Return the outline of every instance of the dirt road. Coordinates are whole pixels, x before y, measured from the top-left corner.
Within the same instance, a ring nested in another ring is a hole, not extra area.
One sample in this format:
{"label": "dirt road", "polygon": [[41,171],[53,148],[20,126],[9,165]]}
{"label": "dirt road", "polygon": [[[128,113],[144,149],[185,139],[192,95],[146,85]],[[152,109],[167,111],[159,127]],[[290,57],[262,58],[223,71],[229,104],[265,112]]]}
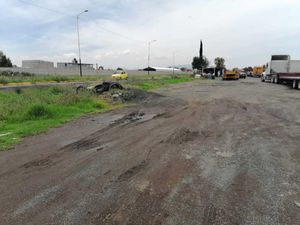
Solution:
{"label": "dirt road", "polygon": [[0,153],[0,224],[7,225],[51,225],[123,224],[134,225],[236,225],[240,224],[279,225],[296,225],[300,223],[300,92],[285,87],[260,82],[256,78],[237,81],[214,81],[206,83],[197,82],[178,85],[158,90],[137,105],[96,116],[88,116],[38,136],[27,138],[13,150]]}

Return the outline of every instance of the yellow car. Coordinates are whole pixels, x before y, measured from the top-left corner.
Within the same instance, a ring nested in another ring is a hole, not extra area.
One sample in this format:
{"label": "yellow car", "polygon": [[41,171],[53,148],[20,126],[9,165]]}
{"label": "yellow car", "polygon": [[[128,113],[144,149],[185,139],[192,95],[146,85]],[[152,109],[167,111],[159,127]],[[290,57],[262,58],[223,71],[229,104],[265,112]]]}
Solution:
{"label": "yellow car", "polygon": [[123,79],[127,80],[128,79],[128,75],[127,72],[123,71],[119,71],[115,72],[112,76],[112,78],[119,80]]}
{"label": "yellow car", "polygon": [[239,79],[239,75],[238,72],[234,71],[231,71],[227,70],[224,74],[222,79],[225,80],[237,80]]}

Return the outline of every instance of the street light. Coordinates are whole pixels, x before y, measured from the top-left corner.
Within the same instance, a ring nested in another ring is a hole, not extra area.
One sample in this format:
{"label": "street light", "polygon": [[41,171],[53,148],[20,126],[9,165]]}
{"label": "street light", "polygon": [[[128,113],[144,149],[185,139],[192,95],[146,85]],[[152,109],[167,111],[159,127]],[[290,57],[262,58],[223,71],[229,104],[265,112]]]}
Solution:
{"label": "street light", "polygon": [[82,75],[82,70],[81,57],[80,42],[79,26],[79,17],[81,14],[89,12],[87,11],[89,10],[84,10],[84,11],[80,13],[76,16],[77,20],[77,27],[78,39],[78,43],[79,59],[80,75],[81,77]]}
{"label": "street light", "polygon": [[151,43],[153,43],[157,41],[158,40],[151,40],[153,41],[149,41],[148,44],[148,76],[150,73],[150,47]]}
{"label": "street light", "polygon": [[175,52],[173,52],[173,78],[175,75]]}

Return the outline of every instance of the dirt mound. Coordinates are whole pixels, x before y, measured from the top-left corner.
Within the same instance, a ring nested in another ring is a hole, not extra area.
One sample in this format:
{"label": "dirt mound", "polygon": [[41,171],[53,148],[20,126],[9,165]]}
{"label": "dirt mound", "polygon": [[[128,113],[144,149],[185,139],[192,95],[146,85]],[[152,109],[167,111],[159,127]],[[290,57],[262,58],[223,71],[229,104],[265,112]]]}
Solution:
{"label": "dirt mound", "polygon": [[186,128],[179,128],[181,129],[177,129],[162,143],[177,144],[181,144],[195,140],[199,135],[199,132],[197,131],[191,131],[190,129]]}
{"label": "dirt mound", "polygon": [[138,103],[142,102],[155,98],[159,97],[163,97],[163,96],[156,93],[147,92],[139,89],[132,89],[131,88],[124,90],[120,90],[114,91],[110,94],[113,95],[119,95],[120,99],[124,102],[134,103]]}

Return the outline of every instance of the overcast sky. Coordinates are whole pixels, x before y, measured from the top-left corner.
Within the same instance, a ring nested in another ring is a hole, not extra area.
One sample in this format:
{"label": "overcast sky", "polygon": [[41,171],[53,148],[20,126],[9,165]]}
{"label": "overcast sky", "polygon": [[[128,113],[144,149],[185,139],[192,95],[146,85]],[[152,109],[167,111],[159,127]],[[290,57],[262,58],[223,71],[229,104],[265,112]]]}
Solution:
{"label": "overcast sky", "polygon": [[[139,0],[0,0],[0,47],[12,60],[14,64],[21,65],[22,59],[38,59],[54,61],[70,61],[78,55],[76,24],[76,14],[86,9],[90,11],[80,17],[80,27],[83,62],[102,65],[111,68],[121,67],[128,68],[141,68],[147,65],[148,40],[158,40],[151,45],[151,66],[172,66],[172,56],[175,51],[175,60],[177,65],[190,64],[193,57],[198,54],[200,38],[204,43],[204,53],[212,64],[215,57],[221,56],[225,58],[227,67],[242,67],[250,65],[261,65],[268,61],[271,54],[289,54],[295,59],[300,59],[300,0]],[[34,6],[29,3],[54,10],[54,11],[44,9]]]}

